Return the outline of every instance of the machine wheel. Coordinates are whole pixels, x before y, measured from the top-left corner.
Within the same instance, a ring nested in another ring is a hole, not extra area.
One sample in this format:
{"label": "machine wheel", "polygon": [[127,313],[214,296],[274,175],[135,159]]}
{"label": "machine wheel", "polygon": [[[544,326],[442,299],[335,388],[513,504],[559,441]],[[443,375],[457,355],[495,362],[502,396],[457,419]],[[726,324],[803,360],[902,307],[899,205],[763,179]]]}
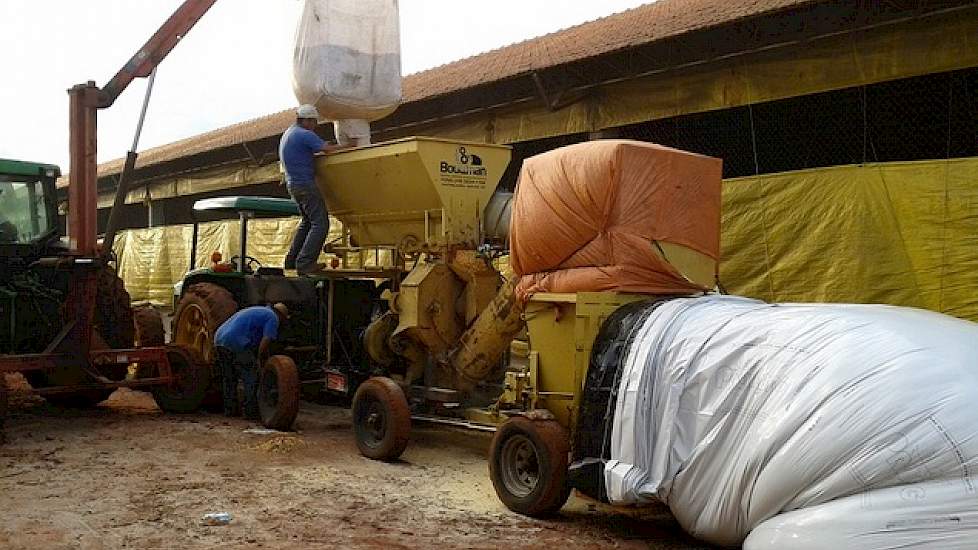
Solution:
{"label": "machine wheel", "polygon": [[556,513],[565,503],[571,491],[567,481],[569,438],[566,429],[553,420],[534,421],[524,417],[513,417],[502,424],[493,438],[490,450],[490,476],[498,497],[511,510],[527,516],[538,517]]}
{"label": "machine wheel", "polygon": [[168,346],[166,354],[175,380],[169,385],[153,386],[152,393],[157,404],[163,411],[171,413],[191,413],[198,410],[205,396],[209,379],[209,366],[197,362],[195,356],[188,350],[180,346]]}
{"label": "machine wheel", "polygon": [[374,377],[361,384],[357,390],[352,403],[353,425],[357,446],[362,455],[375,460],[388,461],[396,460],[404,451],[410,438],[411,423],[409,406],[403,391],[392,379],[384,377]]}
{"label": "machine wheel", "polygon": [[136,347],[157,347],[165,345],[165,333],[162,316],[157,309],[150,306],[133,308],[133,315],[135,331],[134,343]]}
{"label": "machine wheel", "polygon": [[291,429],[296,416],[299,412],[299,372],[291,358],[284,355],[273,355],[265,362],[258,379],[258,412],[261,416],[262,425],[273,430],[285,431]]}
{"label": "machine wheel", "polygon": [[259,411],[262,423],[267,428],[282,431],[290,430],[298,413],[300,388],[298,369],[291,358],[281,355],[276,355],[269,358],[262,367],[259,378],[258,397]]}
{"label": "machine wheel", "polygon": [[214,359],[214,336],[219,326],[237,311],[238,305],[229,290],[212,283],[198,283],[189,287],[181,298],[173,317],[172,341],[191,350],[203,363],[212,364]]}

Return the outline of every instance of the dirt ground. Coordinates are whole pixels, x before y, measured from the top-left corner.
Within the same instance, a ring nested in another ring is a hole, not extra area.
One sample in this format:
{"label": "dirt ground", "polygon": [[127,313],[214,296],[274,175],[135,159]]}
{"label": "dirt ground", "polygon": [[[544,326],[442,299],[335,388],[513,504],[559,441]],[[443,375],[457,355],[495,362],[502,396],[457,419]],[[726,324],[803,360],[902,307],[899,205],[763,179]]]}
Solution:
{"label": "dirt ground", "polygon": [[[509,512],[495,499],[486,464],[490,435],[437,426],[416,426],[410,446],[399,463],[387,464],[364,459],[355,448],[348,409],[304,403],[294,433],[252,434],[253,423],[207,414],[176,416],[162,414],[148,394],[121,389],[96,409],[73,412],[50,407],[43,400],[14,393],[0,453],[0,548],[260,548],[634,548],[679,549],[707,548],[684,535],[665,508],[622,513],[573,497],[558,517],[547,521],[529,519]],[[234,517],[228,526],[205,526],[201,519],[206,513],[227,512]]]}

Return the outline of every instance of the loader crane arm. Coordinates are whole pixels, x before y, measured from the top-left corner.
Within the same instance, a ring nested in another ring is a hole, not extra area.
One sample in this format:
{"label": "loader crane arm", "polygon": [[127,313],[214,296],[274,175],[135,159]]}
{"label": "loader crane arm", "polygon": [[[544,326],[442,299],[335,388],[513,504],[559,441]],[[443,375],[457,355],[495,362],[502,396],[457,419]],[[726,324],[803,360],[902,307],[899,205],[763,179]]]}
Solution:
{"label": "loader crane arm", "polygon": [[216,2],[216,0],[186,0],[155,33],[98,93],[97,109],[109,108],[135,78],[144,78],[149,76],[153,70]]}
{"label": "loader crane arm", "polygon": [[[69,91],[70,102],[69,119],[69,145],[70,153],[68,230],[70,242],[76,254],[83,257],[92,257],[96,256],[97,228],[97,110],[109,108],[134,79],[148,77],[176,45],[216,2],[216,0],[185,0],[150,39],[135,54],[102,89],[98,88],[93,81],[74,86]],[[106,248],[110,250],[115,229],[111,227],[106,236]],[[116,206],[125,196],[125,190],[121,184],[117,194]],[[135,156],[130,154],[133,166],[135,161]]]}

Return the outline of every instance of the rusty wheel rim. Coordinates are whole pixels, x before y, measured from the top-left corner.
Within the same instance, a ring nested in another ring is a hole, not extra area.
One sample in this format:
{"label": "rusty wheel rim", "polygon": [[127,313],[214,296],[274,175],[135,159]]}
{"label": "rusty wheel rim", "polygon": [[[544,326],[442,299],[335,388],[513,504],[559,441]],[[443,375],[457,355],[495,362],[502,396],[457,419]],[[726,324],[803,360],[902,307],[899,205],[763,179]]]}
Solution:
{"label": "rusty wheel rim", "polygon": [[354,413],[354,422],[361,439],[368,447],[375,448],[379,446],[383,441],[385,437],[387,428],[386,413],[382,404],[378,400],[370,398],[366,403],[361,403]]}
{"label": "rusty wheel rim", "polygon": [[521,434],[516,434],[507,439],[500,455],[500,466],[502,482],[508,492],[519,498],[524,498],[533,492],[539,482],[540,476],[539,458],[536,450],[529,438]]}
{"label": "rusty wheel rim", "polygon": [[213,344],[213,338],[206,314],[198,304],[187,304],[182,310],[180,315],[175,321],[174,342],[189,348],[198,353],[206,363],[212,362]]}

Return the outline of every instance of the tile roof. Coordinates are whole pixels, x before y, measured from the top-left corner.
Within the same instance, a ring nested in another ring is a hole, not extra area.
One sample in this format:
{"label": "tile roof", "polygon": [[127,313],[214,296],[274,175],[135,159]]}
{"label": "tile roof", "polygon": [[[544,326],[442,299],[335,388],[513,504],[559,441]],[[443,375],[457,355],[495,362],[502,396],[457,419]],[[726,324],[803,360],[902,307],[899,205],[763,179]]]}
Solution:
{"label": "tile roof", "polygon": [[[678,35],[814,2],[810,0],[661,0],[619,13],[406,76],[403,81],[404,103],[431,98],[479,85],[502,80],[545,68],[581,60]],[[150,149],[140,153],[138,166],[143,167],[276,135],[284,131],[293,121],[292,110],[279,112]],[[100,177],[115,174],[122,170],[123,160],[117,159],[100,165],[97,170]]]}

